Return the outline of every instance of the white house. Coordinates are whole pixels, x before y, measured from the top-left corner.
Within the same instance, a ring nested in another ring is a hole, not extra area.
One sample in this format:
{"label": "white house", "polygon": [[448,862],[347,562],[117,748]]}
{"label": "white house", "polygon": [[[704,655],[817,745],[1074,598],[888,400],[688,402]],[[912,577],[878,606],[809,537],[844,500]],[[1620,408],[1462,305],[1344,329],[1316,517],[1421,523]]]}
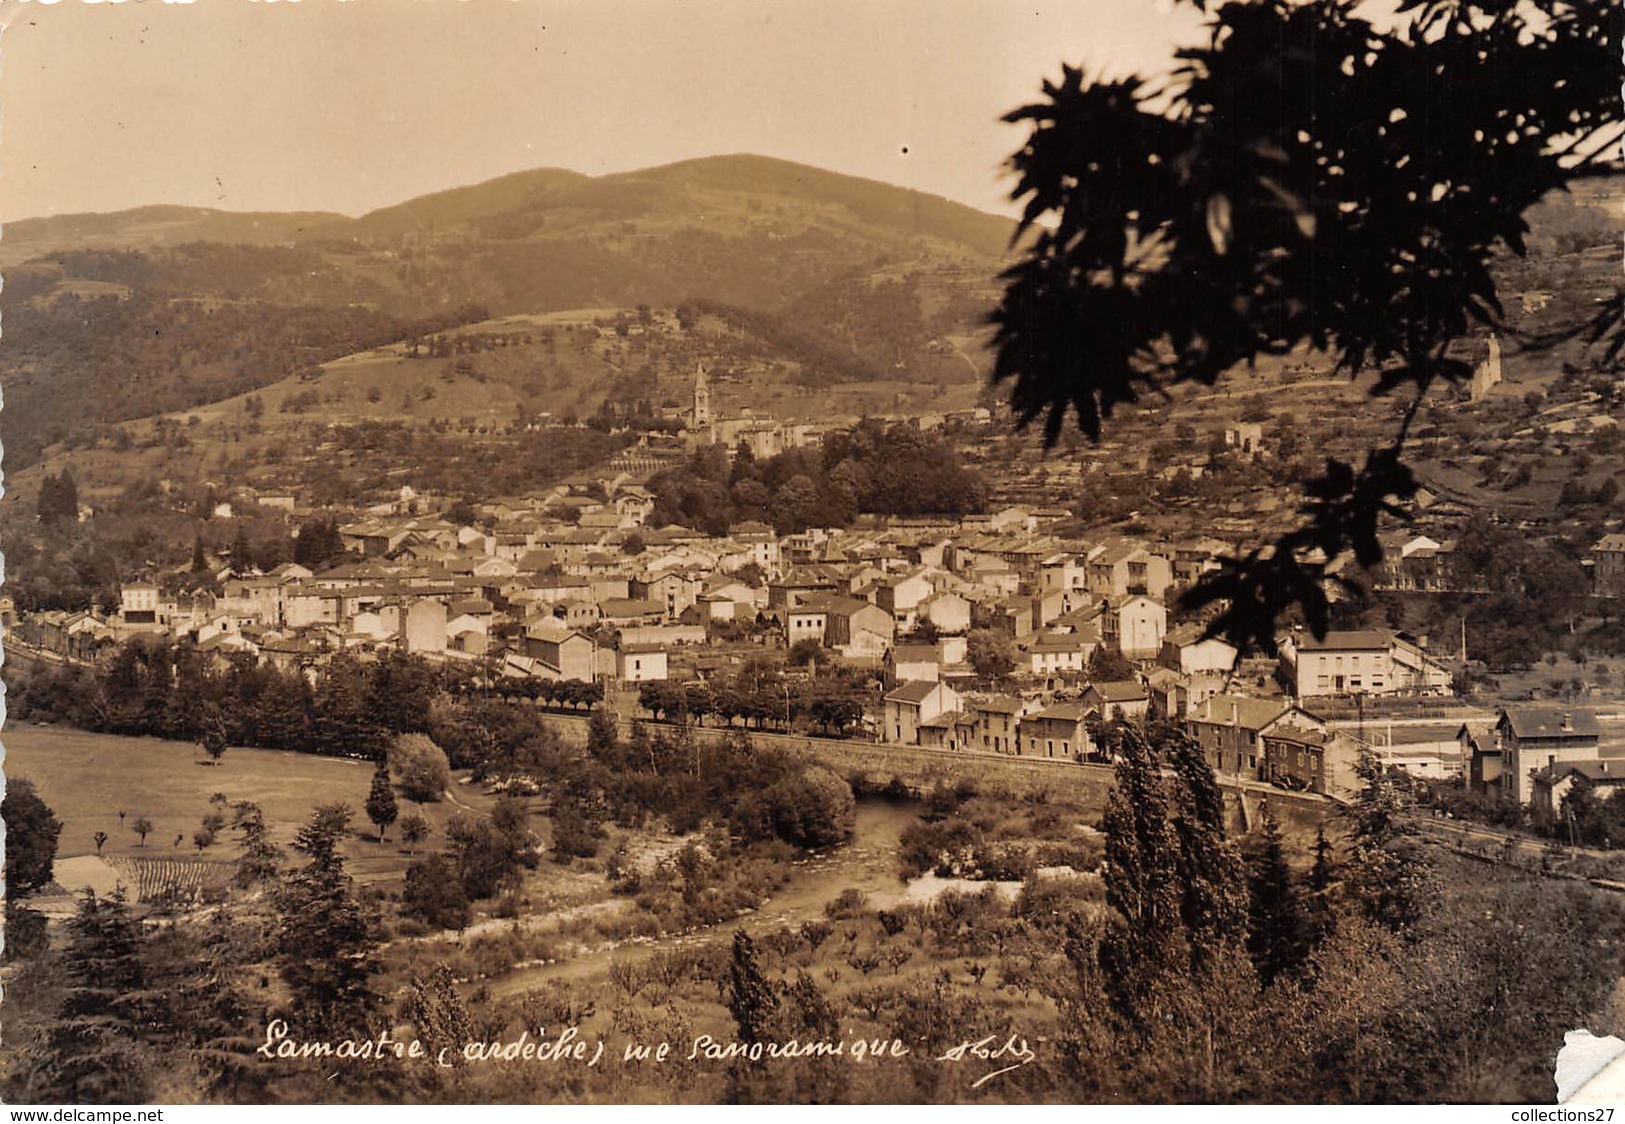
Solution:
{"label": "white house", "polygon": [[1152,659],[1160,653],[1167,628],[1167,610],[1160,600],[1142,594],[1129,594],[1104,600],[1100,621],[1104,641],[1118,648],[1123,656],[1132,660]]}
{"label": "white house", "polygon": [[1030,637],[1026,643],[1026,654],[1031,675],[1043,676],[1065,672],[1081,673],[1085,670],[1098,644],[1094,636],[1083,633],[1067,633],[1045,632]]}
{"label": "white house", "polygon": [[615,650],[615,676],[623,682],[634,683],[666,680],[668,676],[668,655],[664,649],[644,646],[627,646]]}
{"label": "white house", "polygon": [[121,601],[121,614],[126,624],[158,624],[159,592],[157,585],[145,582],[137,582],[123,586],[120,591]]}
{"label": "white house", "polygon": [[921,682],[938,682],[941,678],[941,654],[937,645],[925,644],[898,644],[886,655],[885,666],[888,682],[899,683],[914,681]]}
{"label": "white house", "polygon": [[1322,638],[1294,630],[1281,643],[1283,666],[1299,698],[1351,695],[1449,694],[1452,686],[1449,669],[1423,652],[1418,646],[1386,630],[1330,631]]}
{"label": "white house", "polygon": [[447,610],[444,603],[433,599],[422,599],[413,603],[406,612],[403,630],[406,651],[411,652],[444,653],[447,646]]}

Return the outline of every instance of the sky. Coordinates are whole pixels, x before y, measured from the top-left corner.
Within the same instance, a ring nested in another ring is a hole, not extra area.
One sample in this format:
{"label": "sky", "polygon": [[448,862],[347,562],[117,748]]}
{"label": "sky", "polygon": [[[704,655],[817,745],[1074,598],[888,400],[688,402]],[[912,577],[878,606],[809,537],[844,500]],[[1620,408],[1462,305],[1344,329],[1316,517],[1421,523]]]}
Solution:
{"label": "sky", "polygon": [[1194,8],[1161,0],[520,0],[199,0],[193,3],[0,0],[0,220],[171,203],[235,210],[326,210],[355,215],[423,194],[534,167],[562,167],[595,176],[722,153],[752,152],[881,180],[1008,214],[1005,160],[1025,134],[997,119],[1028,101],[1069,61],[1092,75],[1162,72],[1177,44],[1198,42],[1202,35]]}

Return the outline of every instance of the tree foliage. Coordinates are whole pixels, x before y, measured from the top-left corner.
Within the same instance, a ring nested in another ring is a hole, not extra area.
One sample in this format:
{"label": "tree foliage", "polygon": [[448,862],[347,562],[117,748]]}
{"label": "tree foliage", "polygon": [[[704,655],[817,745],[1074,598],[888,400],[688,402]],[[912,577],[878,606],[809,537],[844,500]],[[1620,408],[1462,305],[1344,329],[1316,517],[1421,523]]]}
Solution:
{"label": "tree foliage", "polygon": [[407,868],[402,896],[403,915],[414,918],[434,928],[461,930],[467,927],[471,917],[470,903],[456,865],[441,855],[429,855]]}
{"label": "tree foliage", "polygon": [[1616,79],[1621,10],[1605,0],[1407,0],[1390,28],[1372,24],[1353,0],[1233,0],[1208,14],[1208,43],[1179,52],[1180,66],[1167,82],[1091,81],[1070,65],[1043,88],[1044,98],[1005,117],[1032,130],[1012,161],[1025,243],[996,313],[995,379],[1011,382],[1010,400],[1024,424],[1042,419],[1047,443],[1055,443],[1069,414],[1093,438],[1114,409],[1181,382],[1213,383],[1230,371],[1307,346],[1328,354],[1346,372],[1376,371],[1378,393],[1407,388],[1414,399],[1399,430],[1358,465],[1332,460],[1308,487],[1303,526],[1225,565],[1190,590],[1191,605],[1224,604],[1210,630],[1245,648],[1273,650],[1276,619],[1296,606],[1319,635],[1328,628],[1327,563],[1349,553],[1367,569],[1381,560],[1377,523],[1415,493],[1416,480],[1400,455],[1415,406],[1436,382],[1460,383],[1472,370],[1454,346],[1480,324],[1507,332],[1492,266],[1497,253],[1524,254],[1528,209],[1600,163],[1624,120]]}
{"label": "tree foliage", "polygon": [[29,1082],[33,1101],[62,1100],[85,1104],[125,1104],[146,1101],[152,1084],[150,1070],[141,1047],[141,1032],[151,1021],[154,999],[148,989],[148,972],[142,958],[140,930],[120,893],[100,898],[87,890],[78,903],[62,965],[66,986],[54,1021],[45,1031]]}
{"label": "tree foliage", "polygon": [[450,766],[445,752],[424,734],[406,734],[396,739],[390,754],[390,767],[400,782],[403,794],[415,803],[438,802],[450,784]]}
{"label": "tree foliage", "polygon": [[369,821],[378,827],[381,841],[385,839],[388,827],[397,819],[399,813],[387,766],[381,761],[374,772],[370,790],[365,805],[365,812]]}
{"label": "tree foliage", "polygon": [[778,995],[771,982],[764,976],[759,965],[755,943],[743,929],[734,932],[729,977],[730,984],[728,1006],[736,1025],[739,1041],[749,1044],[768,1041],[768,1026],[779,1008]]}
{"label": "tree foliage", "polygon": [[5,880],[8,897],[13,899],[25,897],[43,888],[51,881],[62,824],[39,796],[34,785],[24,778],[12,777],[6,781],[4,799],[0,803],[0,814],[5,824]]}
{"label": "tree foliage", "polygon": [[46,474],[42,477],[36,508],[39,521],[48,526],[58,526],[76,523],[79,515],[79,501],[77,484],[70,470],[64,469],[60,475]]}
{"label": "tree foliage", "polygon": [[648,484],[657,496],[651,526],[679,523],[710,533],[725,534],[731,524],[749,520],[771,523],[780,534],[799,531],[811,526],[846,526],[862,511],[897,515],[962,514],[984,509],[987,488],[977,472],[963,466],[949,444],[910,426],[866,420],[848,432],[827,435],[821,449],[792,449],[767,459],[741,458],[730,464],[725,450],[711,445],[696,451],[685,465],[656,474]]}
{"label": "tree foliage", "polygon": [[1113,998],[1120,1010],[1131,1011],[1137,994],[1143,992],[1145,976],[1171,964],[1179,935],[1181,896],[1178,847],[1170,821],[1170,811],[1153,750],[1135,726],[1117,728],[1115,784],[1109,795],[1104,818],[1107,902],[1123,922],[1109,931],[1100,948],[1101,965],[1115,992]]}
{"label": "tree foliage", "polygon": [[973,629],[967,635],[966,658],[979,677],[990,680],[1000,680],[1010,675],[1016,669],[1016,650],[1012,639],[1004,633],[991,629]]}
{"label": "tree foliage", "polygon": [[1302,899],[1287,860],[1279,823],[1265,805],[1259,838],[1249,860],[1248,878],[1249,896],[1248,949],[1261,982],[1267,986],[1280,977],[1291,975],[1300,967],[1307,952],[1305,918]]}
{"label": "tree foliage", "polygon": [[242,847],[233,881],[241,889],[274,882],[278,876],[283,855],[281,849],[272,842],[260,807],[255,803],[244,801],[235,806],[234,813],[234,826],[239,834]]}
{"label": "tree foliage", "polygon": [[279,917],[274,939],[282,974],[297,1000],[292,1022],[318,1029],[349,1025],[375,1000],[367,985],[374,970],[375,915],[355,894],[337,846],[347,830],[353,810],[341,803],[319,807],[308,823],[301,828],[292,846],[308,859],[305,865],[287,874],[276,895]]}
{"label": "tree foliage", "polygon": [[769,809],[776,834],[782,839],[797,846],[815,848],[840,844],[851,836],[855,822],[855,803],[850,784],[831,769],[821,766],[810,766],[802,771],[788,775],[766,790],[762,795]]}

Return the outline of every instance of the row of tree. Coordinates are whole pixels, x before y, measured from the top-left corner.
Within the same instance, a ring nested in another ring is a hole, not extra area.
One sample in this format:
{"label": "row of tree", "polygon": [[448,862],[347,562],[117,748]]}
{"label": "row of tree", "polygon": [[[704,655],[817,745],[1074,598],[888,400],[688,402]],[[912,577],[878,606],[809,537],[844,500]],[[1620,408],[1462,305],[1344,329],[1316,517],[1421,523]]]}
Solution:
{"label": "row of tree", "polygon": [[298,670],[284,670],[246,655],[235,656],[223,670],[190,645],[133,639],[120,646],[109,660],[92,668],[73,666],[43,670],[12,685],[12,704],[19,716],[50,717],[90,731],[198,742],[206,747],[249,746],[367,759],[378,759],[396,734],[430,730],[431,707],[441,688],[439,674],[418,657],[396,652],[366,664],[342,652],[326,658],[316,686]]}
{"label": "row of tree", "polygon": [[640,687],[639,704],[660,722],[704,722],[707,717],[719,718],[729,727],[739,720],[758,729],[771,722],[788,731],[799,720],[811,721],[827,736],[843,737],[862,720],[875,696],[867,680],[852,674],[828,674],[815,677],[787,678],[775,674],[765,681],[746,676],[713,686],[702,683],[650,682]]}

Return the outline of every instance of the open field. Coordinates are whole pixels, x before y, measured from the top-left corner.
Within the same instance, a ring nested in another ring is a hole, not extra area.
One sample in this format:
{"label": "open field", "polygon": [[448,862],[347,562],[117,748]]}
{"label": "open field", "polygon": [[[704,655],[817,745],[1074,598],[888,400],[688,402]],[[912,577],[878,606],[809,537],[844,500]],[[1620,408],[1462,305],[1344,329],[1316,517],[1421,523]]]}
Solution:
{"label": "open field", "polygon": [[[3,733],[5,776],[31,780],[64,826],[59,840],[59,860],[95,854],[94,833],[107,832],[103,857],[195,857],[191,836],[213,807],[209,797],[222,792],[230,802],[248,799],[260,804],[275,843],[285,848],[317,805],[340,801],[356,809],[351,827],[361,834],[350,838],[346,850],[353,874],[365,881],[399,874],[411,860],[399,846],[394,829],[388,843],[379,845],[362,809],[371,783],[371,766],[363,762],[268,750],[231,748],[216,767],[204,764],[201,752],[191,743],[88,733],[65,728],[7,727]],[[444,802],[419,807],[398,796],[401,817],[421,811],[433,829],[425,847],[439,847],[446,822],[459,808]],[[201,857],[214,860],[234,860],[239,852],[236,835],[228,829]],[[490,800],[471,786],[458,786],[455,799],[474,811],[486,809]],[[143,848],[131,827],[143,815],[155,825]]]}

